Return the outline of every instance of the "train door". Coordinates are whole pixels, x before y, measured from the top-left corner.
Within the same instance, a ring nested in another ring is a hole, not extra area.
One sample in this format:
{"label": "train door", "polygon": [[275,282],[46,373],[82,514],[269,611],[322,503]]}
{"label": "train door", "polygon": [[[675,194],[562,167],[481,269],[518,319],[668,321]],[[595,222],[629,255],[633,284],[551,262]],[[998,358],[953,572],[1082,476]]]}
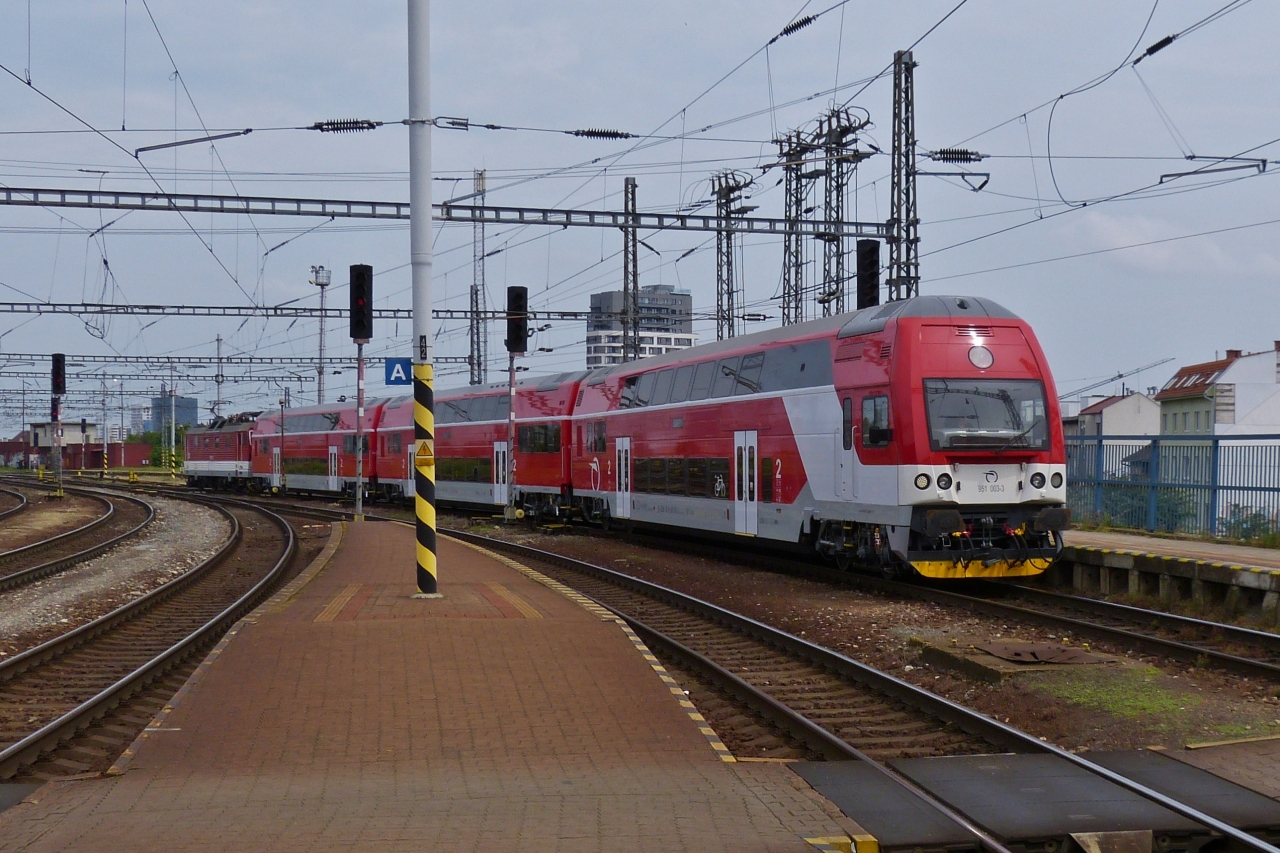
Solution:
{"label": "train door", "polygon": [[498,505],[506,505],[508,499],[507,466],[508,442],[494,442],[493,453],[492,478],[493,486],[493,504]]}
{"label": "train door", "polygon": [[738,431],[734,433],[735,439],[734,470],[735,533],[756,536],[758,529],[759,467],[757,431]]}
{"label": "train door", "polygon": [[281,473],[282,469],[281,454],[281,450],[278,446],[272,448],[271,488],[279,488],[282,483]]}
{"label": "train door", "polygon": [[632,463],[630,437],[616,438],[615,456],[616,486],[616,497],[614,509],[614,516],[621,519],[630,519],[631,511]]}
{"label": "train door", "polygon": [[338,447],[329,445],[328,450],[327,481],[326,489],[331,492],[335,492],[339,490],[338,452]]}
{"label": "train door", "polygon": [[414,441],[410,438],[405,449],[405,465],[404,470],[405,474],[402,482],[402,492],[405,498],[411,498],[416,497],[414,450]]}
{"label": "train door", "polygon": [[854,420],[853,399],[845,396],[842,401],[842,427],[835,437],[836,473],[836,482],[837,498],[845,500],[854,500],[853,458]]}

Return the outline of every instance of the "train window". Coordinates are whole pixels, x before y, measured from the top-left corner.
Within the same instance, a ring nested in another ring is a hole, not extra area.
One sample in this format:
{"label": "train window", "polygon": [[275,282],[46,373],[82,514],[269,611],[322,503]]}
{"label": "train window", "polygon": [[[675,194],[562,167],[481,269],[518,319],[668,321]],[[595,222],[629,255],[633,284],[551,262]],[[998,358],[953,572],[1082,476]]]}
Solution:
{"label": "train window", "polygon": [[269,439],[264,439],[259,440],[259,453],[265,454],[269,452]]}
{"label": "train window", "polygon": [[397,454],[401,453],[403,449],[402,440],[402,435],[399,433],[394,433],[389,436],[389,453],[393,454]]}
{"label": "train window", "polygon": [[882,395],[863,397],[862,404],[862,446],[867,447],[884,447],[889,445],[892,435],[889,423],[889,397]]}
{"label": "train window", "polygon": [[558,452],[561,448],[561,428],[559,424],[540,424],[519,427],[517,435],[518,439],[517,447],[520,452],[529,453],[543,453]]}
{"label": "train window", "polygon": [[697,365],[688,399],[690,401],[697,401],[706,399],[709,395],[715,373],[716,362],[705,362]]}
{"label": "train window", "polygon": [[774,499],[773,494],[773,459],[769,457],[761,457],[761,473],[760,490],[761,502],[766,503],[772,503]]}
{"label": "train window", "polygon": [[606,451],[606,443],[607,439],[606,430],[606,421],[601,420],[592,422],[587,424],[587,432],[586,447],[587,451],[602,453]]}
{"label": "train window", "polygon": [[647,493],[649,490],[649,459],[633,459],[633,473],[631,485],[632,491],[639,493]]}
{"label": "train window", "polygon": [[741,446],[736,449],[736,462],[735,495],[740,496],[744,494],[743,482],[744,466],[743,449]]}
{"label": "train window", "polygon": [[460,401],[437,401],[436,411],[434,413],[437,425],[453,424],[465,419],[460,409]]}
{"label": "train window", "polygon": [[667,460],[662,458],[650,458],[648,468],[648,492],[656,494],[660,494],[665,493],[666,489],[667,471]]}
{"label": "train window", "polygon": [[[354,455],[356,446],[356,435],[345,435],[343,438],[343,452],[348,455]],[[369,435],[362,435],[361,440],[362,455],[367,455],[369,452]]]}
{"label": "train window", "polygon": [[843,448],[846,450],[852,450],[853,446],[853,403],[852,398],[844,397],[842,405],[842,428]]}
{"label": "train window", "polygon": [[760,379],[765,357],[764,352],[744,355],[736,377],[737,384],[735,393],[739,395],[757,393],[761,390]]}
{"label": "train window", "polygon": [[497,398],[492,396],[488,396],[474,399],[469,409],[470,419],[474,421],[489,421],[496,420],[497,408]]}
{"label": "train window", "polygon": [[675,373],[674,369],[661,370],[657,375],[652,396],[648,405],[663,405],[670,401],[670,394]]}
{"label": "train window", "polygon": [[689,396],[690,387],[694,372],[694,366],[686,365],[676,370],[670,393],[669,402],[674,403],[680,403],[686,401]]}
{"label": "train window", "polygon": [[650,405],[656,381],[656,373],[652,372],[641,375],[636,385],[635,395],[633,405],[639,407]]}
{"label": "train window", "polygon": [[765,353],[765,363],[760,382],[762,391],[767,392],[783,391],[798,388],[829,385],[833,384],[831,351],[829,341],[819,340],[785,346],[769,350]]}
{"label": "train window", "polygon": [[636,385],[639,377],[632,376],[625,379],[623,385],[619,404],[619,408],[630,408],[636,405]]}
{"label": "train window", "polygon": [[736,386],[739,366],[741,358],[737,356],[723,359],[718,363],[714,377],[711,392],[711,397],[718,398],[732,395]]}
{"label": "train window", "polygon": [[708,459],[691,459],[686,461],[687,481],[687,494],[691,497],[708,497]]}
{"label": "train window", "polygon": [[686,479],[686,463],[684,459],[668,459],[666,465],[666,493],[672,495],[685,495],[687,490]]}

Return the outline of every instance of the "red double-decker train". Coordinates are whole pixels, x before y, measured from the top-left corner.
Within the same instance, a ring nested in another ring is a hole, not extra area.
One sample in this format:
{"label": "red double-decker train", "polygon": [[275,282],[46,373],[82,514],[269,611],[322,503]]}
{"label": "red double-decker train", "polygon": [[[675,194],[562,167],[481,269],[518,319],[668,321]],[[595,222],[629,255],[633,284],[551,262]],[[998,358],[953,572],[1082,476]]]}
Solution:
{"label": "red double-decker train", "polygon": [[[472,506],[516,505],[528,515],[677,529],[708,536],[754,537],[813,549],[840,562],[876,566],[887,573],[947,578],[1033,575],[1046,569],[1062,548],[1060,532],[1067,527],[1064,445],[1056,394],[1044,354],[1028,324],[992,301],[973,297],[923,296],[591,371],[524,379],[510,398],[506,385],[475,386],[436,394],[435,476],[439,503]],[[295,409],[255,419],[247,443],[248,477],[220,477],[201,472],[203,441],[219,428],[188,432],[188,474],[192,483],[339,493],[354,490],[355,430],[353,406]],[[372,495],[392,499],[413,496],[412,399],[373,400],[366,408],[365,474]],[[514,405],[514,446],[508,447],[509,418]]]}

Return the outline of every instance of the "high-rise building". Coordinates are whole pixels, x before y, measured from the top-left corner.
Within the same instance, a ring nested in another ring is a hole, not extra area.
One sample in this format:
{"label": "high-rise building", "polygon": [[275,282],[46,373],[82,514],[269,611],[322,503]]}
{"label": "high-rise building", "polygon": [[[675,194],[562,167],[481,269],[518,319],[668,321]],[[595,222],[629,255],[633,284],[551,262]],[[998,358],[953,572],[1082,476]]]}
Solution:
{"label": "high-rise building", "polygon": [[170,396],[152,397],[151,403],[150,418],[151,428],[158,431],[163,428],[167,428],[172,413],[172,418],[177,426],[196,426],[198,422],[198,398],[178,396],[174,399],[171,408]]}
{"label": "high-rise building", "polygon": [[[678,290],[672,285],[657,284],[639,288],[639,344],[641,357],[661,354],[693,346],[697,341],[692,328],[692,297],[690,292]],[[591,368],[621,363],[623,358],[621,313],[623,309],[623,292],[619,290],[591,294],[590,302],[592,316],[587,322],[586,349],[586,367]]]}

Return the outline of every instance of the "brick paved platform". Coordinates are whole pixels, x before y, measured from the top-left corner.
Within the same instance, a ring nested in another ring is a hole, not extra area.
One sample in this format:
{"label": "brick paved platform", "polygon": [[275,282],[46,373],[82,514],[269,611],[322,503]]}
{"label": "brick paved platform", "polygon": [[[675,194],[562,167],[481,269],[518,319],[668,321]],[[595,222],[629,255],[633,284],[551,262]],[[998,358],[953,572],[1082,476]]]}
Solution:
{"label": "brick paved platform", "polygon": [[782,764],[726,763],[620,627],[497,560],[448,539],[440,542],[442,600],[412,600],[412,529],[401,525],[355,524],[328,566],[289,599],[259,609],[196,677],[178,705],[152,728],[120,776],[51,783],[0,816],[0,850],[172,851],[273,850],[769,851],[814,850],[803,838],[841,836],[851,826]]}

